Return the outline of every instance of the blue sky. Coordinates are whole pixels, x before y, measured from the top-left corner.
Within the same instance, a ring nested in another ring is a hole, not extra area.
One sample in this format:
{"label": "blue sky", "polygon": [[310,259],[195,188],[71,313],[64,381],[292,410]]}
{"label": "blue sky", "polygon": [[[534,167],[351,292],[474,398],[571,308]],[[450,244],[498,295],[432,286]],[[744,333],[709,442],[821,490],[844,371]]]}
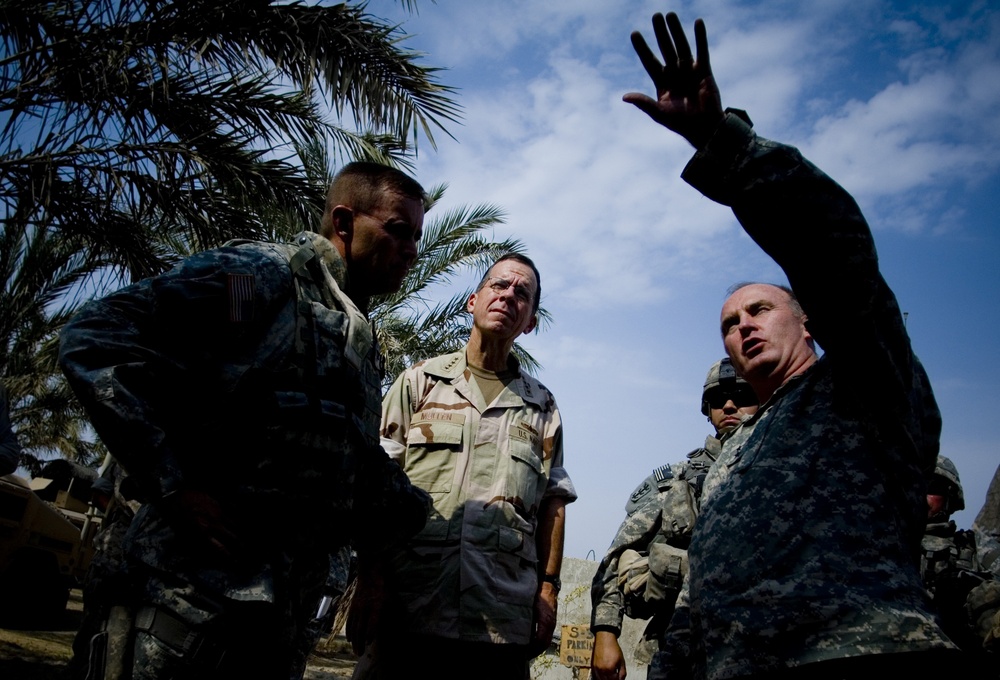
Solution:
{"label": "blue sky", "polygon": [[425,186],[449,183],[443,207],[496,202],[509,216],[495,236],[521,238],[542,272],[543,303],[555,317],[552,326],[522,342],[544,365],[539,377],[556,395],[565,423],[565,462],[581,497],[568,511],[566,555],[601,557],[622,518],[628,494],[655,466],[679,460],[702,443],[710,428],[699,412],[701,386],[708,366],[723,355],[717,319],[727,286],[741,280],[785,281],[782,272],[742,232],[729,210],[704,198],[678,178],[693,149],[620,99],[628,91],[652,92],[646,75],[630,46],[629,32],[639,29],[651,38],[650,15],[675,10],[688,30],[698,15],[706,20],[714,70],[726,105],[748,110],[760,135],[794,144],[856,197],[873,228],[883,274],[899,299],[915,349],[927,367],[944,417],[942,452],[957,462],[970,508],[955,517],[962,528],[971,525],[1000,457],[994,429],[1000,417],[993,393],[1000,384],[1000,229],[1000,7],[994,2],[891,2],[879,0],[657,2],[590,0],[423,0],[414,16],[389,0],[372,0],[370,13],[402,22],[410,47],[426,53],[426,64],[447,68],[440,80],[458,88],[465,121],[450,128],[455,140],[438,133],[436,152],[422,138],[415,173]]}

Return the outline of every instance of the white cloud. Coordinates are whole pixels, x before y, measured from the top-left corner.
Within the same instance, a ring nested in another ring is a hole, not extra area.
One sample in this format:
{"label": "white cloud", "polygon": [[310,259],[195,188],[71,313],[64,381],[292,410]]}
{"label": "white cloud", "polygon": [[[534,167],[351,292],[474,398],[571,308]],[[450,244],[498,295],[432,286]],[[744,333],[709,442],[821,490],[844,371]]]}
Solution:
{"label": "white cloud", "polygon": [[[627,493],[655,466],[676,459],[699,444],[707,428],[691,404],[704,369],[721,351],[716,329],[723,288],[735,280],[781,280],[781,272],[736,225],[730,211],[705,199],[678,178],[692,151],[686,143],[619,100],[626,90],[650,91],[649,80],[627,42],[631,29],[651,36],[649,14],[667,9],[661,2],[612,3],[605,0],[489,3],[443,0],[423,4],[417,25],[429,63],[454,67],[441,80],[460,85],[466,125],[451,129],[459,141],[443,140],[437,153],[421,153],[416,174],[426,183],[449,182],[448,205],[494,202],[506,209],[509,222],[496,235],[522,238],[544,274],[544,303],[556,315],[553,329],[525,341],[544,366],[541,379],[555,390],[567,424],[567,461],[582,498],[571,508],[567,552],[576,556],[608,545]],[[957,261],[936,271],[955,280],[917,280],[902,294],[916,318],[925,318],[920,346],[937,348],[931,374],[950,376],[936,385],[943,412],[966,414],[971,422],[989,422],[988,406],[951,382],[970,376],[1000,380],[998,368],[955,344],[954,336],[998,336],[995,264],[995,218],[962,200],[980,181],[995,184],[1000,162],[1000,11],[984,2],[928,3],[926,12],[910,3],[875,0],[733,2],[729,0],[680,1],[678,10],[687,28],[699,13],[706,18],[713,61],[726,104],[747,109],[764,136],[791,141],[857,196],[871,222],[916,235],[892,234],[898,253],[878,242],[883,261],[907,268],[913,251],[924,264],[946,255]],[[966,451],[988,451],[989,436],[964,426],[962,446],[953,448],[963,473]],[[948,328],[935,328],[936,306],[968,307],[978,327],[956,313]],[[977,275],[981,285],[953,288],[954,282]]]}

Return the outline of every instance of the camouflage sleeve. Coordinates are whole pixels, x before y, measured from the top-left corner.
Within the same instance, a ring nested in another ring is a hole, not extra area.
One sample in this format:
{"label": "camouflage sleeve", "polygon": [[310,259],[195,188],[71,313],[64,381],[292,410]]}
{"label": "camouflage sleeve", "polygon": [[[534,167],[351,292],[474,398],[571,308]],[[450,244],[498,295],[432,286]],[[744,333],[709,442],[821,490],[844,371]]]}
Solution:
{"label": "camouflage sleeve", "polygon": [[[630,497],[629,513],[620,526],[594,577],[591,590],[592,609],[591,630],[608,630],[619,636],[624,614],[624,595],[618,586],[618,566],[621,555],[629,549],[644,553],[659,531],[662,519],[661,504],[657,493],[642,493],[637,501],[632,500],[642,489],[650,487],[652,477],[645,480]],[[655,481],[650,488],[656,490]]]}
{"label": "camouflage sleeve", "polygon": [[245,348],[288,301],[294,299],[291,277],[286,263],[272,253],[242,247],[220,249],[195,255],[165,274],[133,284],[94,302],[90,302],[65,326],[60,336],[60,365],[100,437],[133,478],[147,499],[156,500],[180,487],[187,473],[177,453],[187,448],[198,453],[197,431],[220,417],[219,406],[238,377],[226,375],[224,358]]}
{"label": "camouflage sleeve", "polygon": [[360,552],[378,552],[405,540],[423,528],[430,510],[431,498],[428,493],[412,485],[400,466],[396,461],[390,459],[381,447],[373,447],[366,452],[357,474],[355,489],[356,495],[352,510],[354,516],[352,544]]}
{"label": "camouflage sleeve", "polygon": [[729,113],[709,143],[692,158],[682,177],[712,200],[731,206],[742,226],[760,247],[782,267],[807,316],[809,333],[837,363],[841,383],[854,385],[855,397],[896,427],[901,423],[921,446],[922,463],[933,464],[941,419],[924,372],[912,352],[898,303],[880,273],[872,234],[856,202],[846,191],[792,147],[757,137],[747,123]]}
{"label": "camouflage sleeve", "polygon": [[9,406],[5,389],[0,385],[0,476],[12,473],[16,470],[19,464],[21,450],[17,439],[12,429],[9,413]]}

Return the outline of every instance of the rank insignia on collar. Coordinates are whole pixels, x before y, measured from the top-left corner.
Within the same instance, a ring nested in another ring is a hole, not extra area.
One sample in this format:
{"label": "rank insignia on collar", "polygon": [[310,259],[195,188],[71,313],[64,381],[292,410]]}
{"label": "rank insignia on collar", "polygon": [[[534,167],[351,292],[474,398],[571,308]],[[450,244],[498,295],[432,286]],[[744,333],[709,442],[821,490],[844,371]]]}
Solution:
{"label": "rank insignia on collar", "polygon": [[227,282],[228,320],[235,323],[247,322],[253,319],[254,305],[254,276],[249,274],[227,274]]}

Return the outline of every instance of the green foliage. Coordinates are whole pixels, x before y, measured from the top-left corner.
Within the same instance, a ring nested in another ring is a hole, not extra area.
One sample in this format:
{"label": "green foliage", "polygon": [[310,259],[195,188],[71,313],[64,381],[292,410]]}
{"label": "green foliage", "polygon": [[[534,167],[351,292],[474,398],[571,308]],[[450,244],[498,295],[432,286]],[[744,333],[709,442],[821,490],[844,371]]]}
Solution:
{"label": "green foliage", "polygon": [[[333,144],[342,158],[367,157],[391,161],[412,152],[419,129],[433,144],[432,130],[456,119],[458,108],[450,98],[451,90],[435,81],[436,70],[417,64],[419,55],[401,47],[401,30],[365,14],[365,4],[325,6],[295,2],[251,0],[0,0],[0,176],[0,204],[8,221],[16,215],[20,225],[59,230],[84,237],[90,259],[107,263],[132,280],[160,272],[173,262],[173,251],[161,244],[184,242],[190,251],[213,246],[231,238],[257,238],[267,230],[262,217],[283,209],[305,223],[314,218],[316,187],[307,182],[294,149],[318,139]],[[363,132],[357,133],[326,120],[322,102]]]}
{"label": "green foliage", "polygon": [[312,147],[339,161],[362,158],[406,166],[421,134],[433,145],[432,133],[460,115],[451,89],[437,82],[437,70],[419,64],[420,55],[403,47],[401,29],[365,13],[365,3],[336,4],[267,0],[0,0],[0,273],[5,279],[0,305],[0,372],[11,396],[13,422],[30,464],[48,451],[89,463],[99,452],[55,365],[57,332],[81,299],[94,293],[100,282],[119,284],[161,272],[186,254],[236,238],[274,238],[317,224],[327,186],[308,172],[297,152]]}
{"label": "green foliage", "polygon": [[85,417],[57,368],[57,332],[76,307],[67,301],[67,294],[87,276],[90,269],[77,240],[55,231],[4,229],[0,234],[0,278],[5,283],[0,298],[0,368],[11,404],[12,424],[23,450],[22,464],[34,473],[38,471],[42,459],[54,452],[80,463],[91,464],[101,455],[102,449],[89,435]]}

